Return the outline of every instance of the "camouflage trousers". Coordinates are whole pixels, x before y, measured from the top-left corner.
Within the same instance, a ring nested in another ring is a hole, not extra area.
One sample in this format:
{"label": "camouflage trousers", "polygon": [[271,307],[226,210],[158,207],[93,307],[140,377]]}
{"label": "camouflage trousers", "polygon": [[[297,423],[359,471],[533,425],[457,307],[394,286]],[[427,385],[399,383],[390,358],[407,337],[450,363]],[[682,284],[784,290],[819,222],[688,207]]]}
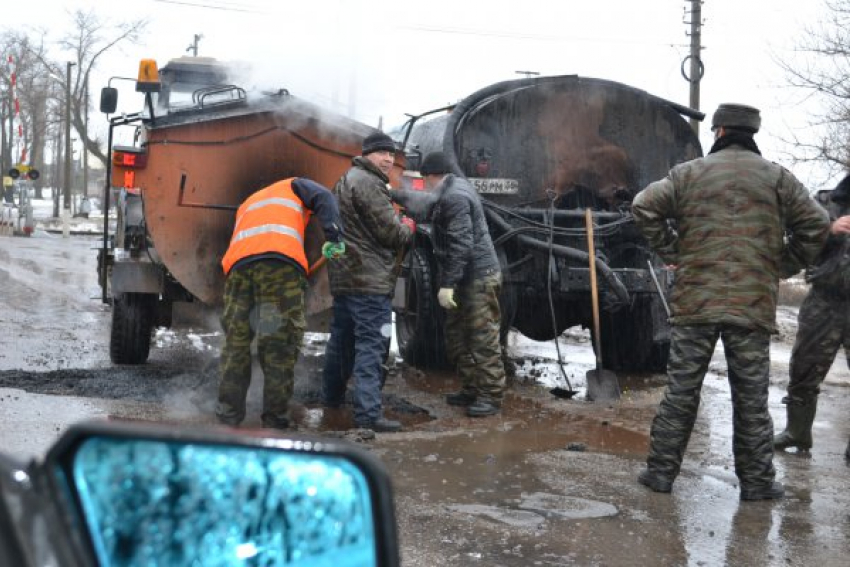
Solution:
{"label": "camouflage trousers", "polygon": [[500,340],[501,313],[499,303],[499,295],[501,287],[501,274],[497,273],[458,287],[455,293],[456,309],[447,310],[445,320],[445,344],[449,362],[456,367],[462,382],[463,389],[480,397],[485,397],[497,402],[501,402],[505,386],[505,371]]}
{"label": "camouflage trousers", "polygon": [[767,331],[718,324],[713,325],[673,326],[670,355],[668,365],[668,385],[651,427],[649,452],[647,463],[650,470],[672,480],[677,476],[696,419],[702,383],[718,339],[722,339],[727,363],[733,408],[733,448],[736,474],[742,486],[760,486],[772,483],[776,474],[773,465],[773,425],[768,410],[769,363],[769,335]]}
{"label": "camouflage trousers", "polygon": [[264,425],[273,426],[277,423],[287,424],[289,402],[294,390],[294,369],[306,326],[303,309],[306,278],[294,265],[278,260],[260,260],[235,269],[228,275],[225,286],[223,315],[221,319],[225,340],[221,355],[221,377],[219,387],[217,414],[230,423],[236,424],[244,420],[247,392],[250,385],[252,364],[251,343],[256,335],[258,358],[264,377],[262,421]]}
{"label": "camouflage trousers", "polygon": [[801,305],[798,316],[798,329],[790,360],[790,379],[787,391],[787,397],[782,400],[788,404],[807,405],[816,400],[820,390],[820,386],[835,360],[838,349],[843,346],[845,352],[850,351],[850,300],[830,296],[812,287]]}

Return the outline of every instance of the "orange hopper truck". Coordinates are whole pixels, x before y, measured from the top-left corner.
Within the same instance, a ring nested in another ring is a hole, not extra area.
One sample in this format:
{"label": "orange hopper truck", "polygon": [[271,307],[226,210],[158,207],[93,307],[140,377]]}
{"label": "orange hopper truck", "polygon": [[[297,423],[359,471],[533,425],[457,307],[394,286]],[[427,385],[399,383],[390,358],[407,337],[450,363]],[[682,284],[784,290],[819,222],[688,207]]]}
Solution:
{"label": "orange hopper truck", "polygon": [[[331,188],[360,152],[362,139],[375,129],[325,110],[282,89],[271,92],[249,92],[232,82],[233,68],[211,58],[181,57],[158,69],[152,60],[143,60],[135,90],[144,93],[144,109],[138,113],[114,115],[117,104],[117,88],[105,87],[101,94],[101,110],[109,115],[110,172],[104,210],[110,210],[110,199],[116,200],[116,228],[110,235],[108,214],[104,221],[104,240],[97,260],[103,301],[112,305],[110,353],[114,363],[139,364],[147,361],[154,327],[171,325],[173,302],[193,302],[215,307],[221,304],[224,278],[220,262],[230,240],[236,208],[251,192],[286,177],[304,176]],[[332,304],[324,268],[314,273],[307,296],[307,318],[320,327]],[[320,227],[311,222],[305,244],[310,263],[318,260],[323,239]],[[122,127],[132,129],[133,145],[112,145]],[[393,176],[398,180],[401,169]]]}

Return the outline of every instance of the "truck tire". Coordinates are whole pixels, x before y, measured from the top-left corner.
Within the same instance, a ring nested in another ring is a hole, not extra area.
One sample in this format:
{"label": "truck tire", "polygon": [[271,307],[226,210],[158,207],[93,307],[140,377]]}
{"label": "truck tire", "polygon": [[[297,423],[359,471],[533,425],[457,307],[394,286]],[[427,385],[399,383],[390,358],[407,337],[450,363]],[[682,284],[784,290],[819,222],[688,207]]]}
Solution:
{"label": "truck tire", "polygon": [[447,366],[446,354],[442,326],[442,315],[438,307],[433,270],[429,252],[425,248],[417,247],[412,249],[403,264],[408,270],[404,291],[405,295],[404,308],[396,311],[396,331],[399,350],[403,358],[407,363],[420,368],[443,368]]}
{"label": "truck tire", "polygon": [[113,363],[137,365],[145,363],[149,355],[157,298],[154,294],[134,293],[124,293],[115,295],[112,307],[112,320],[110,342],[110,357]]}
{"label": "truck tire", "polygon": [[631,309],[625,308],[615,312],[601,314],[602,354],[603,365],[606,369],[639,372],[664,372],[666,368],[669,351],[669,341],[657,342],[653,340],[655,321],[653,317],[651,300],[644,298],[638,298]]}

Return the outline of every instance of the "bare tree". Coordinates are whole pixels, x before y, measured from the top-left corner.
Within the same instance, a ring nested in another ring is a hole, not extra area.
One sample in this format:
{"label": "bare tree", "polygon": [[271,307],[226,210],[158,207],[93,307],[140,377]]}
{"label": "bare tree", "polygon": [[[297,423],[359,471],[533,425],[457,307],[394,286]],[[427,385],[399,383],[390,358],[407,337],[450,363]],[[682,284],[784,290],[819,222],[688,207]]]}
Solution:
{"label": "bare tree", "polygon": [[[19,61],[18,66],[17,91],[20,108],[20,117],[23,134],[23,150],[20,155],[23,162],[43,174],[45,170],[45,151],[46,141],[50,131],[56,128],[60,119],[59,108],[59,98],[62,94],[57,92],[56,84],[48,75],[49,71],[41,62],[45,57],[45,49],[43,43],[34,43],[30,37],[18,34],[15,39]],[[44,179],[42,175],[34,183],[37,198],[41,199]]]}
{"label": "bare tree", "polygon": [[[126,22],[111,25],[101,19],[94,10],[76,10],[70,14],[73,23],[72,30],[58,41],[58,45],[64,50],[73,54],[73,64],[71,78],[71,120],[73,127],[83,142],[87,151],[105,166],[107,159],[104,141],[95,136],[87,129],[86,118],[89,97],[87,91],[89,79],[99,60],[106,52],[123,43],[135,43],[148,24],[145,20]],[[41,56],[40,61],[61,84],[64,91],[67,74],[65,64],[58,64]]]}
{"label": "bare tree", "polygon": [[794,157],[797,162],[819,162],[827,166],[832,173],[850,171],[850,0],[824,0],[828,15],[816,26],[806,28],[797,47],[797,57],[779,62],[792,86],[803,89],[822,103],[821,110],[811,116],[811,129],[799,135],[795,135],[792,142],[796,150]]}
{"label": "bare tree", "polygon": [[73,13],[75,30],[60,41],[60,45],[76,53],[76,77],[72,84],[72,124],[83,140],[87,151],[105,165],[107,160],[103,141],[91,136],[86,127],[86,107],[89,101],[88,90],[89,78],[99,59],[106,52],[124,42],[136,43],[148,23],[144,20],[120,23],[110,27],[98,17],[94,10],[84,11],[78,10]]}

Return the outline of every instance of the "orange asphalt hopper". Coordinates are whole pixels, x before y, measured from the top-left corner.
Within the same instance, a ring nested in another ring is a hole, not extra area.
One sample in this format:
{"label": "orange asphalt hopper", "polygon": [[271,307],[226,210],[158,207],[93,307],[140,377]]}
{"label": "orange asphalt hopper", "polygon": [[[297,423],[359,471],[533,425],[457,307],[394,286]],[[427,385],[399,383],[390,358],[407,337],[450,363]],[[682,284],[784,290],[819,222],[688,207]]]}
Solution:
{"label": "orange asphalt hopper", "polygon": [[247,257],[267,253],[277,253],[282,254],[296,261],[307,273],[308,264],[304,250],[304,235],[311,213],[293,191],[291,184],[294,179],[285,179],[255,193],[240,206],[237,212],[235,226],[229,247],[222,261],[222,266],[226,275],[237,261]]}

